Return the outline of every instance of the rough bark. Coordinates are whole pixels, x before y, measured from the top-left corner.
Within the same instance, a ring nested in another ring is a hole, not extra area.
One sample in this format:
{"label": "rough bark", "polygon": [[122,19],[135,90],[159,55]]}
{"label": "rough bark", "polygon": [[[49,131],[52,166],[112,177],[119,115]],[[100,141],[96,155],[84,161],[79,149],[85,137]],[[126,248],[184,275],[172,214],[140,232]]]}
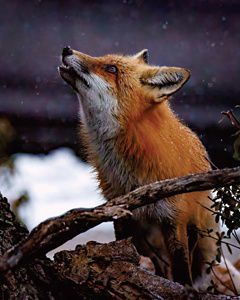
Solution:
{"label": "rough bark", "polygon": [[164,299],[175,300],[190,299],[195,300],[202,299],[207,300],[230,299],[239,299],[239,297],[229,297],[204,293],[200,293],[192,289],[185,288],[179,284],[152,274],[139,266],[140,257],[137,252],[130,239],[108,243],[110,244],[101,244],[94,242],[90,242],[85,246],[78,246],[75,251],[64,251],[60,252],[55,255],[55,267],[63,286],[74,291],[73,297],[87,299]]}
{"label": "rough bark", "polygon": [[[41,255],[37,257],[30,256],[13,270],[9,270],[0,274],[0,300],[17,299],[59,299],[164,299],[217,299],[240,299],[237,297],[230,297],[197,292],[191,289],[185,288],[179,284],[167,280],[152,274],[139,266],[139,256],[130,239],[105,244],[99,244],[95,242],[90,242],[85,246],[78,246],[75,251],[63,251],[56,254],[53,262]],[[10,210],[6,198],[0,197],[0,256],[11,246],[26,238],[28,231],[18,223]]]}
{"label": "rough bark", "polygon": [[[14,270],[10,270],[6,273],[0,275],[0,300],[19,299],[45,299],[43,300],[52,299],[63,299],[54,285],[55,279],[54,271],[51,261],[45,257],[30,259],[26,264],[21,266]],[[3,198],[0,193],[0,256],[8,249],[23,239],[29,234],[26,228],[19,224],[12,212],[11,212],[6,198]]]}
{"label": "rough bark", "polygon": [[166,201],[166,198],[178,194],[186,193],[211,189],[240,183],[240,167],[236,168],[210,171],[206,173],[195,174],[179,178],[171,179],[153,183],[139,188],[126,195],[113,199],[105,204],[91,209],[75,209],[68,212],[61,216],[47,220],[42,223],[34,229],[25,240],[5,253],[0,259],[0,272],[3,272],[17,265],[22,260],[31,255],[35,255],[44,254],[71,239],[75,236],[103,222],[111,221],[117,218],[128,217],[131,213],[131,211],[139,207],[159,201]]}

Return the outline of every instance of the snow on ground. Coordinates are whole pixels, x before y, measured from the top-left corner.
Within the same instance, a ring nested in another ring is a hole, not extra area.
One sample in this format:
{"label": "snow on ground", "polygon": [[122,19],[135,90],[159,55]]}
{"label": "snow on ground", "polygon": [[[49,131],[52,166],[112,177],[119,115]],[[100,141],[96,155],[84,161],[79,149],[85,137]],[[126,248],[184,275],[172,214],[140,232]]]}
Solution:
{"label": "snow on ground", "polygon": [[[104,202],[97,187],[97,183],[94,177],[94,174],[90,166],[80,161],[70,149],[63,148],[53,151],[47,155],[17,154],[14,158],[16,170],[13,175],[6,174],[6,170],[0,168],[0,181],[1,191],[4,196],[8,198],[10,202],[17,198],[23,191],[27,191],[30,201],[22,206],[19,211],[21,217],[29,229],[31,229],[47,218],[62,214],[70,209],[80,207],[93,207]],[[79,236],[75,242],[72,241],[65,246],[65,248],[73,248],[76,241],[81,243],[85,243],[89,240],[95,240],[101,242],[107,242],[114,239],[113,229],[111,223],[104,223]]]}

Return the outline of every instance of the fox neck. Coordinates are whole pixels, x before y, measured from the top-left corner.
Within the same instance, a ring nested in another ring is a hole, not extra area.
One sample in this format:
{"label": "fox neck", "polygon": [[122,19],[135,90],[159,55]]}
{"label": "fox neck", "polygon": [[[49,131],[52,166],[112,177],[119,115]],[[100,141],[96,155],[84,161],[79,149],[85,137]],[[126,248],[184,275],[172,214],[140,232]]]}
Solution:
{"label": "fox neck", "polygon": [[119,125],[114,117],[109,117],[116,111],[117,107],[117,103],[115,99],[109,95],[108,96],[98,93],[99,99],[94,98],[95,94],[94,92],[92,96],[89,92],[87,96],[78,94],[79,104],[79,110],[80,118],[82,122],[87,130],[87,134],[91,142],[91,147],[96,148],[102,148],[103,145],[101,145],[104,140],[108,140],[113,138],[116,134],[119,129]]}
{"label": "fox neck", "polygon": [[208,163],[205,158],[206,153],[201,143],[192,131],[184,126],[173,113],[166,102],[147,110],[140,120],[120,129],[113,135],[99,126],[94,129],[88,126],[84,126],[85,135],[87,140],[89,159],[91,163],[97,171],[101,189],[105,197],[109,199],[125,194],[139,186],[159,180],[180,176],[209,169]]}

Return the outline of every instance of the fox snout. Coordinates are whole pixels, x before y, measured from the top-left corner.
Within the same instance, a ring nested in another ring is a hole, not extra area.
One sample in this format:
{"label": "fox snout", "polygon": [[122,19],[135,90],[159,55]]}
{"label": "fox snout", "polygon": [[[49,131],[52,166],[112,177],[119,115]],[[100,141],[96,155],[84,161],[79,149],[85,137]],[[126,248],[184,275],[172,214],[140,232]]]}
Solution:
{"label": "fox snout", "polygon": [[63,48],[62,53],[62,58],[64,58],[65,57],[73,54],[73,51],[70,46],[67,46]]}
{"label": "fox snout", "polygon": [[76,52],[77,51],[72,50],[70,46],[67,46],[63,48],[62,53],[62,63],[63,63],[59,68],[59,72],[62,78],[77,92],[79,91],[77,88],[77,82],[81,82],[81,86],[84,86],[84,88],[89,88],[90,86],[89,81],[86,75],[88,75],[88,70],[79,57],[79,54],[77,57]]}

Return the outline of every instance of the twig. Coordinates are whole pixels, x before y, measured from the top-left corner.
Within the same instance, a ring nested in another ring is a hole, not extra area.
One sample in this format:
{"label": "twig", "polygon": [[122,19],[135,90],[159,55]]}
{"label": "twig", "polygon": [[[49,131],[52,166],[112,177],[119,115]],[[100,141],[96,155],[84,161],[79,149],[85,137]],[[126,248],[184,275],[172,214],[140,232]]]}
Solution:
{"label": "twig", "polygon": [[216,273],[214,269],[214,266],[211,266],[211,270],[216,279],[216,280],[220,282],[221,285],[222,283],[222,286],[234,293],[234,292],[230,287],[229,288],[225,282],[223,282],[223,281]]}
{"label": "twig", "polygon": [[222,247],[220,246],[221,255],[222,255],[224,262],[225,265],[229,275],[233,288],[235,296],[236,295],[238,295],[238,292],[236,288],[235,284],[233,280],[232,275],[230,271],[227,263],[226,260],[225,256],[222,250]]}
{"label": "twig", "polygon": [[225,111],[221,112],[221,114],[227,116],[229,119],[231,123],[235,128],[240,129],[240,123],[238,119],[236,118],[232,110],[227,110],[229,111]]}
{"label": "twig", "polygon": [[240,240],[237,234],[236,230],[233,230],[232,234],[237,242],[239,244],[240,244]]}
{"label": "twig", "polygon": [[[206,234],[206,235],[202,233],[203,232],[205,231],[201,231],[201,238],[202,237],[208,237],[213,239],[217,241],[219,240],[219,239],[209,234]],[[221,243],[228,245],[235,248],[240,249],[240,247],[231,243],[221,240]]]}
{"label": "twig", "polygon": [[116,219],[128,216],[132,210],[159,201],[167,201],[167,198],[179,194],[187,193],[212,189],[216,188],[240,183],[240,167],[235,168],[210,171],[206,173],[195,174],[179,178],[165,180],[140,187],[126,195],[113,199],[103,205],[89,209],[74,209],[66,213],[61,216],[49,219],[43,222],[39,225],[30,233],[28,237],[19,244],[7,251],[0,259],[0,272],[4,272],[18,265],[23,260],[33,255],[44,254],[57,247],[81,233],[103,222],[112,221]]}

